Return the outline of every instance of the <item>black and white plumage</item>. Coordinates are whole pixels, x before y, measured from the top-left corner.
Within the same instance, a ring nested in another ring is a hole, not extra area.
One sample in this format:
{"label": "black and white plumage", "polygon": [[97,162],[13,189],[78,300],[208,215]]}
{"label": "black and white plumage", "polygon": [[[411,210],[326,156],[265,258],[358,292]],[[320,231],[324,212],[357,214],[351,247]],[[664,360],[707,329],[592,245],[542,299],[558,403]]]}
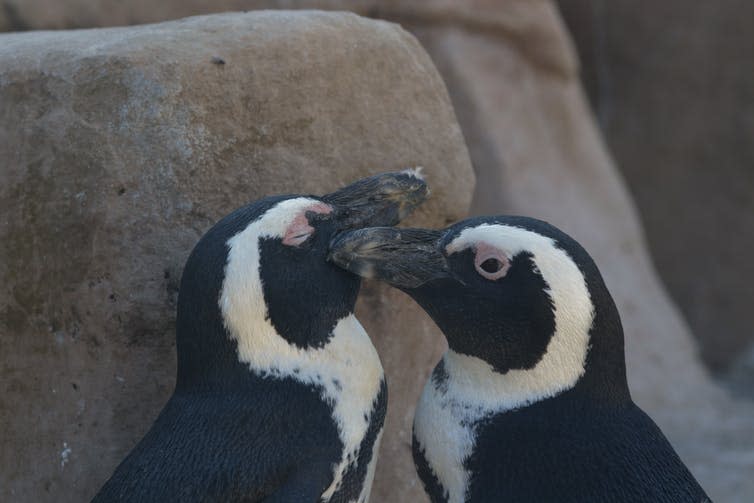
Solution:
{"label": "black and white plumage", "polygon": [[654,422],[632,400],[627,386],[621,322],[617,310],[593,260],[576,241],[547,223],[527,217],[500,217],[471,218],[442,230],[374,228],[346,232],[333,243],[331,257],[339,265],[362,276],[380,278],[405,291],[421,305],[444,332],[450,347],[435,369],[420,398],[414,420],[414,459],[420,476],[433,503],[488,502],[701,502],[709,499]]}
{"label": "black and white plumage", "polygon": [[218,222],[201,239],[189,257],[183,273],[178,302],[177,332],[178,372],[175,392],[145,437],[124,460],[93,501],[98,502],[261,502],[362,503],[368,501],[386,408],[387,394],[382,367],[371,341],[353,313],[361,279],[325,261],[329,244],[335,233],[365,225],[394,225],[426,197],[426,186],[416,171],[375,175],[326,196],[271,196],[238,209]]}

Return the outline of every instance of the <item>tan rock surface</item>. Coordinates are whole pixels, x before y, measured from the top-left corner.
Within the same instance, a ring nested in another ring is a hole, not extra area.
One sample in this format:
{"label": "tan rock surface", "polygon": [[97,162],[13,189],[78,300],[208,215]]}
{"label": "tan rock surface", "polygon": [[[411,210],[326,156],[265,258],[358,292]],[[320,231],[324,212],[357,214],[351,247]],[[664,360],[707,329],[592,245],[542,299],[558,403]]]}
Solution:
{"label": "tan rock surface", "polygon": [[[322,193],[371,173],[422,164],[433,189],[432,198],[411,223],[438,226],[464,216],[470,201],[474,175],[442,81],[416,39],[395,25],[347,14],[263,12],[203,17],[133,28],[0,35],[0,156],[5,164],[0,185],[0,434],[0,501],[84,501],[91,497],[152,422],[172,390],[175,369],[174,340],[175,301],[182,265],[199,236],[218,218],[242,204],[270,193],[303,192]],[[357,313],[379,348],[390,384],[390,412],[380,468],[382,501],[419,501],[408,443],[413,404],[443,340],[418,307],[382,287],[367,285]]]}

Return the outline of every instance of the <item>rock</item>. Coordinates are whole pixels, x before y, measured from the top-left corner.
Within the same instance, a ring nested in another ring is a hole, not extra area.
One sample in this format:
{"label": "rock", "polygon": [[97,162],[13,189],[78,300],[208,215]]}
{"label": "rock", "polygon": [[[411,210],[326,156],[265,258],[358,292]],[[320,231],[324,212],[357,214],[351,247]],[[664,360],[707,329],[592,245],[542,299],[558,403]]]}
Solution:
{"label": "rock", "polygon": [[[88,500],[147,429],[172,391],[175,371],[174,338],[175,305],[182,265],[196,241],[218,218],[247,202],[271,193],[322,193],[372,173],[422,165],[434,192],[409,223],[439,227],[466,215],[474,179],[463,140],[441,78],[415,39],[396,25],[341,13],[303,12],[261,12],[210,16],[132,28],[0,35],[0,156],[5,162],[0,181],[0,364],[0,501],[27,501]],[[422,492],[414,477],[409,445],[413,404],[442,347],[442,337],[423,312],[399,293],[371,283],[365,286],[357,314],[378,345],[390,384],[390,410],[380,466],[380,501],[420,501]]]}
{"label": "rock", "polygon": [[754,102],[750,99],[754,78],[750,63],[754,32],[750,28],[754,13],[754,3],[747,0],[705,3],[693,8],[681,0],[661,2],[617,0],[596,8],[594,1],[561,1],[561,8],[573,32],[583,60],[583,72],[587,89],[605,135],[636,201],[658,271],[700,341],[704,360],[718,372],[733,362],[754,340],[750,313],[754,300],[754,262],[748,259],[754,254],[754,227],[750,219],[754,211],[754,144],[751,140],[754,129]]}

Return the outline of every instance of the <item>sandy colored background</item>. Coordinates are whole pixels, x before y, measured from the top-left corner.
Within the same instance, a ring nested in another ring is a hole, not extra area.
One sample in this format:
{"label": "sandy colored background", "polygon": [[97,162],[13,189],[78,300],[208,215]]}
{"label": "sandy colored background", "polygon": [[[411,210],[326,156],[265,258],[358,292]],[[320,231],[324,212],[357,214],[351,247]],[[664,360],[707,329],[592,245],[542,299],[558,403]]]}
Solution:
{"label": "sandy colored background", "polygon": [[[345,9],[400,25],[343,14],[280,12],[218,15],[144,27],[0,35],[0,157],[6,161],[0,192],[0,427],[0,500],[73,501],[89,499],[148,427],[172,390],[174,375],[174,307],[182,263],[196,240],[216,219],[246,201],[268,193],[296,191],[324,192],[368,173],[424,165],[434,196],[411,223],[442,226],[469,213],[524,213],[551,221],[581,241],[594,256],[618,304],[624,322],[630,383],[635,400],[655,418],[714,501],[750,501],[754,496],[754,405],[742,395],[752,388],[751,333],[745,310],[751,303],[752,199],[750,74],[742,50],[751,36],[741,2],[690,10],[673,1],[660,7],[646,2],[562,2],[561,11],[550,1],[455,2],[435,0],[412,7],[406,2],[279,1],[150,2],[7,0],[0,11],[0,29],[11,31],[143,24],[213,11],[305,7]],[[388,373],[391,404],[372,501],[423,501],[408,453],[413,402],[444,345],[434,325],[403,294],[367,283],[357,314],[375,341]],[[709,368],[728,380],[713,381]],[[731,397],[726,387],[744,391]]]}

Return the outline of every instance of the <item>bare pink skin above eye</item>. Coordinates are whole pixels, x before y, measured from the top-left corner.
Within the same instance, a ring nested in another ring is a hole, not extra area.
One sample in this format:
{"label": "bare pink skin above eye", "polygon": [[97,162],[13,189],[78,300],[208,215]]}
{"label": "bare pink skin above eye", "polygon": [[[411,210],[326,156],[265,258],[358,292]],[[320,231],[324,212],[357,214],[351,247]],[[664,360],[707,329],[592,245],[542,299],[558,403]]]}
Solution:
{"label": "bare pink skin above eye", "polygon": [[284,237],[282,243],[289,246],[297,246],[304,242],[314,230],[310,224],[306,216],[306,212],[312,212],[320,214],[330,214],[334,209],[329,205],[325,203],[319,202],[308,206],[297,215],[287,229]]}

